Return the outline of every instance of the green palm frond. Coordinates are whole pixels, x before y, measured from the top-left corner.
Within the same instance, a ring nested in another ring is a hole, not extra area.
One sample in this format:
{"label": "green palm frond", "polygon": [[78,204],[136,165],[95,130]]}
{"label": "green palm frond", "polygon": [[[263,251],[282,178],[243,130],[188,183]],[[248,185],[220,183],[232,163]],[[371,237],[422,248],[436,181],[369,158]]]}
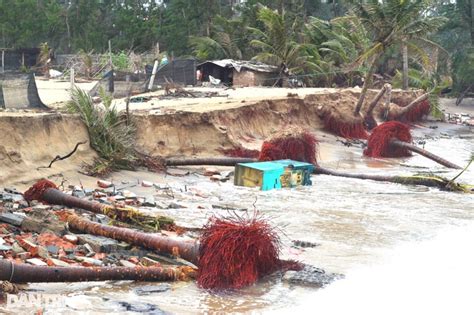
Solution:
{"label": "green palm frond", "polygon": [[193,52],[198,59],[202,60],[215,59],[219,59],[227,57],[226,51],[219,42],[209,37],[190,37],[189,42],[192,48],[193,48]]}

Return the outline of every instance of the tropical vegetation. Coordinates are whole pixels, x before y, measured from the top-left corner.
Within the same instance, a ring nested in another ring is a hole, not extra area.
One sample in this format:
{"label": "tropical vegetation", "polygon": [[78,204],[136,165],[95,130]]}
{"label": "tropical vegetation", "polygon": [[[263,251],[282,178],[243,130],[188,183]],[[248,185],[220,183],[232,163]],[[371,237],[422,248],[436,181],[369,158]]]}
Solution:
{"label": "tropical vegetation", "polygon": [[285,64],[291,74],[296,75],[309,86],[370,86],[374,77],[390,80],[401,77],[401,87],[416,86],[422,81],[437,82],[451,82],[454,93],[463,93],[474,87],[473,71],[474,19],[474,0],[443,1],[439,0],[317,0],[313,1],[301,0],[139,0],[0,0],[0,48],[38,47],[45,43],[57,53],[76,53],[83,57],[86,69],[91,70],[91,53],[106,54],[111,41],[114,63],[127,67],[131,63],[125,59],[132,52],[139,53],[158,50],[169,58],[193,56],[201,60],[227,58],[263,61],[280,67]]}

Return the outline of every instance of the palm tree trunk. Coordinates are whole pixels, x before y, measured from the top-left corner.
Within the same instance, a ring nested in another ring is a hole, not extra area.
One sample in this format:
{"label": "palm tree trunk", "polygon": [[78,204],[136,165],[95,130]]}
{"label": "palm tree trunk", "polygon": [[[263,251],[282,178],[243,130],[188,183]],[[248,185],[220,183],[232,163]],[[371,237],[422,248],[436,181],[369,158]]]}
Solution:
{"label": "palm tree trunk", "polygon": [[365,174],[349,173],[333,170],[322,168],[318,166],[313,171],[314,174],[318,174],[342,177],[387,182],[402,184],[407,185],[420,185],[430,187],[435,187],[443,190],[463,192],[468,192],[468,188],[458,184],[452,183],[448,180],[443,178],[431,175],[421,175],[401,176],[381,175]]}
{"label": "palm tree trunk", "polygon": [[96,281],[122,280],[145,281],[172,281],[185,280],[189,277],[194,277],[195,272],[181,268],[143,267],[137,267],[133,268],[125,267],[62,267],[34,266],[23,264],[14,263],[3,259],[0,263],[0,281],[9,281],[13,283],[35,283],[58,282],[73,282]]}
{"label": "palm tree trunk", "polygon": [[407,106],[403,107],[401,113],[402,115],[410,111],[411,108],[416,106],[421,102],[429,98],[430,93],[425,93],[414,100],[409,104]]}
{"label": "palm tree trunk", "polygon": [[408,48],[406,43],[405,40],[402,44],[402,53],[403,67],[402,71],[403,83],[403,90],[408,90],[409,85],[408,72]]}
{"label": "palm tree trunk", "polygon": [[174,166],[197,165],[206,165],[229,166],[234,166],[239,163],[249,163],[258,161],[252,158],[232,158],[234,157],[216,158],[212,157],[212,158],[205,157],[201,158],[169,159],[166,160],[166,166]]}
{"label": "palm tree trunk", "polygon": [[423,156],[436,162],[437,163],[449,168],[457,169],[461,169],[461,167],[455,164],[450,162],[445,159],[438,156],[430,152],[416,146],[412,144],[398,140],[394,139],[390,141],[390,145],[404,148],[417,153]]}
{"label": "palm tree trunk", "polygon": [[388,89],[392,89],[391,88],[390,84],[385,84],[383,87],[372,101],[369,105],[367,110],[366,115],[372,115],[372,113],[375,108],[379,102],[386,92],[388,92]]}
{"label": "palm tree trunk", "polygon": [[140,246],[163,253],[178,256],[196,265],[198,264],[199,254],[199,244],[193,241],[190,242],[182,240],[177,240],[169,237],[154,233],[146,233],[127,228],[117,227],[105,225],[87,220],[76,215],[67,213],[65,218],[70,228],[84,233],[111,238],[116,240],[125,242],[136,246]]}
{"label": "palm tree trunk", "polygon": [[53,205],[62,205],[73,208],[78,208],[90,211],[95,213],[104,214],[119,221],[130,224],[138,224],[149,229],[164,228],[174,224],[173,219],[162,216],[153,216],[144,214],[132,208],[119,208],[107,205],[94,201],[87,200],[72,196],[53,188],[48,188],[42,193],[41,200]]}
{"label": "palm tree trunk", "polygon": [[371,64],[368,72],[366,75],[365,79],[359,99],[355,109],[354,112],[355,115],[358,115],[364,102],[367,92],[368,89],[372,82],[372,77],[376,70],[376,58],[378,57],[375,57]]}

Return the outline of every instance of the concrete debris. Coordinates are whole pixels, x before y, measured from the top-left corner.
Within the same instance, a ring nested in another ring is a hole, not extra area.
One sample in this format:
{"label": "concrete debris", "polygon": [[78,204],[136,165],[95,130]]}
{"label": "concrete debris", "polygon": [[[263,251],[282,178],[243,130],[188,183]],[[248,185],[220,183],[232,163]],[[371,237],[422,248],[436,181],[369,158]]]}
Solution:
{"label": "concrete debris", "polygon": [[86,234],[75,235],[78,239],[80,244],[84,244],[90,247],[91,251],[99,253],[110,253],[116,251],[118,248],[118,242],[112,239],[107,238],[103,237]]}
{"label": "concrete debris", "polygon": [[312,248],[322,245],[317,243],[307,241],[297,240],[293,240],[292,242],[294,246],[305,248]]}
{"label": "concrete debris", "polygon": [[[117,266],[134,267],[140,266],[147,267],[185,266],[190,263],[178,258],[152,257],[152,252],[134,247],[126,243],[103,237],[86,234],[75,234],[59,219],[55,212],[63,210],[63,206],[42,205],[34,201],[29,205],[17,191],[11,188],[0,190],[0,259],[9,260],[16,263],[26,263],[37,266],[67,267],[84,266],[104,266],[113,267]],[[107,204],[122,207],[129,205],[141,207],[176,208],[182,208],[187,206],[172,202],[156,201],[153,193],[159,191],[166,191],[172,193],[173,188],[168,186],[145,181],[141,181],[143,189],[150,189],[150,195],[144,197],[123,189],[131,184],[118,187],[107,181],[99,181],[97,189],[89,189],[71,185],[66,193],[82,199],[99,200]],[[107,224],[112,220],[103,214],[84,213],[80,210],[82,214],[94,221]],[[157,289],[150,289],[149,292],[157,292]]]}
{"label": "concrete debris", "polygon": [[21,226],[25,218],[24,216],[16,215],[18,214],[8,213],[0,213],[0,221],[3,222],[16,226]]}
{"label": "concrete debris", "polygon": [[322,269],[309,265],[304,265],[303,269],[299,271],[288,271],[283,275],[283,280],[291,284],[295,284],[320,288],[338,279],[343,278],[343,275],[330,273],[327,273]]}
{"label": "concrete debris", "polygon": [[153,293],[158,293],[165,292],[171,289],[171,285],[167,283],[162,283],[164,284],[154,285],[142,286],[134,290],[137,295],[149,295]]}
{"label": "concrete debris", "polygon": [[33,265],[38,266],[48,266],[46,265],[48,264],[43,261],[37,258],[30,258],[32,259],[27,259],[26,262]]}
{"label": "concrete debris", "polygon": [[469,114],[465,113],[456,113],[452,114],[450,113],[446,113],[446,121],[453,124],[463,125],[470,126],[474,126],[474,117],[471,117]]}

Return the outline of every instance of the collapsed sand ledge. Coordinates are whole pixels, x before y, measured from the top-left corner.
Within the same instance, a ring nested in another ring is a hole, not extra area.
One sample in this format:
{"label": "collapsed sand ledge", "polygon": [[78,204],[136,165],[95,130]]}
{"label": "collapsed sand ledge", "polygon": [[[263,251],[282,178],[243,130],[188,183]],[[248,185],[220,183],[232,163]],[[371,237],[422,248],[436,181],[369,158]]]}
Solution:
{"label": "collapsed sand ledge", "polygon": [[[263,140],[278,131],[292,125],[297,125],[315,132],[324,129],[319,114],[325,106],[337,106],[343,99],[346,103],[353,99],[354,107],[359,93],[355,89],[328,91],[308,95],[303,98],[296,96],[281,99],[265,100],[240,104],[230,108],[197,112],[181,111],[170,114],[154,114],[149,111],[144,112],[138,111],[132,113],[137,126],[137,147],[147,154],[158,156],[215,156],[221,150],[240,145],[257,150]],[[35,180],[68,171],[79,170],[83,163],[91,163],[96,155],[88,144],[81,146],[71,158],[54,164],[50,169],[36,169],[41,166],[47,166],[55,156],[68,154],[79,141],[89,140],[88,132],[78,116],[59,113],[29,113],[5,112],[0,114],[0,132],[2,136],[0,142],[0,183],[4,185]],[[419,93],[415,91],[393,91],[393,98],[400,105],[405,105]],[[369,91],[368,102],[377,92]]]}
{"label": "collapsed sand ledge", "polygon": [[[244,103],[225,109],[216,109],[205,112],[178,112],[171,114],[155,114],[148,112],[135,113],[134,118],[137,124],[137,144],[145,152],[151,155],[172,156],[206,156],[218,154],[222,150],[241,145],[251,149],[259,149],[261,144],[264,139],[289,126],[296,125],[312,131],[321,131],[324,127],[320,117],[325,108],[345,104],[351,111],[355,106],[359,92],[350,89],[311,94],[301,98],[297,96],[280,99],[266,100],[250,103]],[[405,106],[418,95],[420,91],[393,91],[393,98],[398,104]],[[377,91],[369,91],[368,102],[374,97]]]}
{"label": "collapsed sand ledge", "polygon": [[74,169],[78,169],[83,162],[91,162],[95,156],[95,152],[90,147],[88,143],[79,147],[76,153],[69,159],[53,165],[51,169],[36,169],[41,166],[48,166],[51,160],[57,155],[64,155],[70,152],[78,142],[90,139],[87,130],[78,117],[56,113],[39,114],[35,113],[0,113],[0,132],[1,136],[0,145],[0,183],[4,185],[21,181],[27,181]]}

